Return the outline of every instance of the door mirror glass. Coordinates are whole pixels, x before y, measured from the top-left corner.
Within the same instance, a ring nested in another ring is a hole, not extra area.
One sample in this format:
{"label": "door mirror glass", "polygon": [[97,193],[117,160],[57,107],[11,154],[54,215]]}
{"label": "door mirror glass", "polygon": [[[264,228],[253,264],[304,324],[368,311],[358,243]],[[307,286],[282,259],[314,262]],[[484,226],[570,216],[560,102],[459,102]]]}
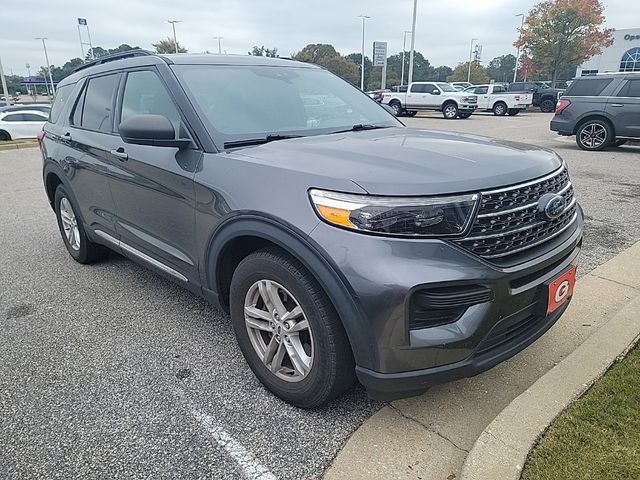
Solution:
{"label": "door mirror glass", "polygon": [[176,139],[175,130],[169,119],[161,115],[151,114],[138,114],[130,116],[119,125],[119,129],[120,135],[124,142],[130,144],[160,146],[183,148],[189,147],[190,139]]}

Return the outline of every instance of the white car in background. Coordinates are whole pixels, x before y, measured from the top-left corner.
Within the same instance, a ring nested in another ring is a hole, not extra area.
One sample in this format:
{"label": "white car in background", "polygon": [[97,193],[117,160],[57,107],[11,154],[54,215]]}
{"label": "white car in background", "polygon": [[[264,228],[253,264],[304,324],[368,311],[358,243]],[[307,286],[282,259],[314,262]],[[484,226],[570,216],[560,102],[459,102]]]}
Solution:
{"label": "white car in background", "polygon": [[481,111],[491,111],[497,116],[503,116],[507,114],[510,116],[514,116],[521,112],[526,110],[532,103],[532,94],[523,92],[519,93],[508,92],[506,86],[496,83],[490,84],[474,85],[465,89],[464,92],[468,94],[473,94],[477,95],[478,103],[477,108]]}
{"label": "white car in background", "polygon": [[49,116],[43,112],[26,110],[19,110],[2,113],[0,111],[0,141],[13,140],[27,138],[36,138],[37,134],[41,131]]}

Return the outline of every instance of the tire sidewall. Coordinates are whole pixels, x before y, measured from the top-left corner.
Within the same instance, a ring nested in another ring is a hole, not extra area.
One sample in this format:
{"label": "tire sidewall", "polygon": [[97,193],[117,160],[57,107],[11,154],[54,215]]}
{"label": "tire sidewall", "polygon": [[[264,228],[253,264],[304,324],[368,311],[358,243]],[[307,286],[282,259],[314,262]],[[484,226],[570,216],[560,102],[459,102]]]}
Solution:
{"label": "tire sidewall", "polygon": [[395,101],[389,104],[389,106],[394,110],[394,114],[397,118],[398,117],[402,115],[402,108],[400,104],[397,102]]}
{"label": "tire sidewall", "polygon": [[550,99],[546,99],[541,102],[540,107],[541,111],[545,113],[550,113],[554,111],[556,102]]}
{"label": "tire sidewall", "polygon": [[[320,390],[326,390],[334,379],[330,367],[331,357],[334,353],[324,319],[329,314],[307,289],[301,285],[301,278],[297,278],[289,269],[265,257],[250,256],[240,263],[233,275],[230,292],[230,310],[232,323],[238,343],[250,367],[258,379],[272,392],[289,403],[306,408],[307,398],[318,396]],[[305,378],[297,382],[288,382],[275,376],[264,364],[251,344],[244,318],[244,304],[247,291],[255,282],[266,279],[276,281],[288,290],[295,298],[302,309],[309,323],[312,336],[314,357],[310,371]]]}
{"label": "tire sidewall", "polygon": [[[586,151],[599,151],[604,149],[610,146],[611,141],[613,137],[612,130],[610,126],[606,121],[598,120],[589,120],[581,125],[576,132],[576,142],[579,147],[580,148]],[[590,147],[582,143],[581,138],[581,133],[584,128],[594,124],[600,125],[604,127],[607,136],[601,145],[596,147]]]}
{"label": "tire sidewall", "polygon": [[[442,109],[442,113],[445,119],[450,120],[457,118],[459,110],[455,103],[449,102],[444,105]],[[449,117],[446,113],[447,109],[451,108],[452,106],[455,110],[455,114],[450,116]]]}
{"label": "tire sidewall", "polygon": [[11,139],[11,137],[9,133],[3,130],[0,130],[0,140],[3,141],[10,141]]}
{"label": "tire sidewall", "polygon": [[[78,212],[80,211],[75,201],[68,193],[64,186],[62,184],[57,187],[54,198],[55,212],[59,230],[63,241],[67,250],[74,260],[84,264],[88,258],[88,239],[87,239],[82,219]],[[65,198],[69,201],[77,222],[79,231],[80,243],[80,247],[78,250],[74,250],[70,245],[65,235],[60,212],[60,204],[63,198]]]}

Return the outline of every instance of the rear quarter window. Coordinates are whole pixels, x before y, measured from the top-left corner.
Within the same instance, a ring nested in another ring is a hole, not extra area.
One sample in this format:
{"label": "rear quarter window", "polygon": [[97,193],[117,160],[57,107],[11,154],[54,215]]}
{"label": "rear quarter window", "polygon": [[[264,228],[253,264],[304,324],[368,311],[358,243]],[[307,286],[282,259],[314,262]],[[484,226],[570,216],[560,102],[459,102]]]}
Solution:
{"label": "rear quarter window", "polygon": [[601,93],[613,80],[612,78],[582,78],[575,80],[565,92],[563,96],[599,96]]}
{"label": "rear quarter window", "polygon": [[69,98],[70,95],[75,84],[67,84],[58,88],[52,106],[49,117],[49,122],[54,124],[57,123],[64,106]]}

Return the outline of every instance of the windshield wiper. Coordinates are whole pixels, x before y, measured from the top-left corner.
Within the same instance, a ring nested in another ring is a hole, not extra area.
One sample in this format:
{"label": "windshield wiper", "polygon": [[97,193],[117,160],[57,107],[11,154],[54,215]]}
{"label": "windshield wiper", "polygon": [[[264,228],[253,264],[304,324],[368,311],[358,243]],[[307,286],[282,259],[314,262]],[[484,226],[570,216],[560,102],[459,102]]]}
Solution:
{"label": "windshield wiper", "polygon": [[268,143],[274,141],[296,138],[302,137],[302,135],[289,135],[271,134],[261,138],[249,139],[227,142],[224,143],[224,149],[231,148],[249,146],[259,145]]}
{"label": "windshield wiper", "polygon": [[353,131],[357,131],[372,130],[376,129],[391,128],[388,126],[384,126],[369,124],[355,124],[350,128],[338,131],[331,133],[343,133]]}

